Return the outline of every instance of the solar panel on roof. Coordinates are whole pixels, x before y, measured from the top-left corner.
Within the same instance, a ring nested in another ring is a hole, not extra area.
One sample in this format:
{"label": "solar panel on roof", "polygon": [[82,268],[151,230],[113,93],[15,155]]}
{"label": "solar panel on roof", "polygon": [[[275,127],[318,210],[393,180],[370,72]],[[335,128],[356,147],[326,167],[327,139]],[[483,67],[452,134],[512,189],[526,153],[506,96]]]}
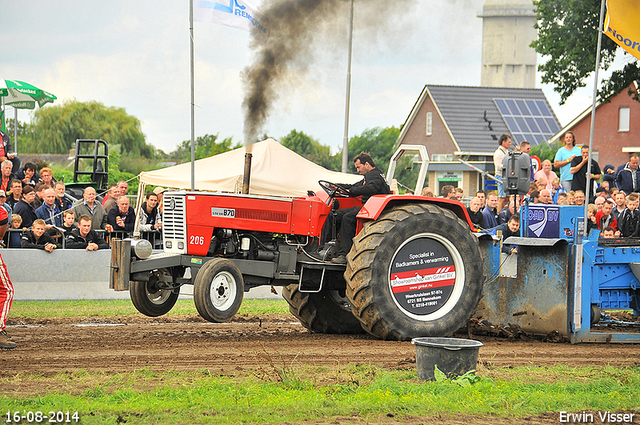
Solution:
{"label": "solar panel on roof", "polygon": [[495,99],[495,102],[500,112],[504,114],[509,114],[509,112],[504,101],[501,99]]}
{"label": "solar panel on roof", "polygon": [[520,99],[494,98],[493,100],[508,127],[516,142],[519,143],[525,140],[535,145],[548,140],[559,131],[561,127],[555,116],[543,100],[537,99]]}

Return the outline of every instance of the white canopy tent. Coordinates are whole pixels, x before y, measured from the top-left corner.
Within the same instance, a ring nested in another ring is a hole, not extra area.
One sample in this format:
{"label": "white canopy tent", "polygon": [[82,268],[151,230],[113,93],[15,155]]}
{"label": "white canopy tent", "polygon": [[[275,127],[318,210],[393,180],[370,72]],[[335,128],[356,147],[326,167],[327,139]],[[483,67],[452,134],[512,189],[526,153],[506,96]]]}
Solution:
{"label": "white canopy tent", "polygon": [[[250,180],[250,194],[288,197],[305,196],[308,190],[319,191],[318,179],[339,183],[355,183],[363,178],[359,175],[330,171],[310,161],[281,145],[272,138],[251,145],[252,160]],[[241,193],[246,149],[248,148],[244,147],[210,157],[195,161],[195,187],[200,190]],[[191,189],[191,163],[179,165],[140,174],[140,187],[151,185],[180,189]]]}

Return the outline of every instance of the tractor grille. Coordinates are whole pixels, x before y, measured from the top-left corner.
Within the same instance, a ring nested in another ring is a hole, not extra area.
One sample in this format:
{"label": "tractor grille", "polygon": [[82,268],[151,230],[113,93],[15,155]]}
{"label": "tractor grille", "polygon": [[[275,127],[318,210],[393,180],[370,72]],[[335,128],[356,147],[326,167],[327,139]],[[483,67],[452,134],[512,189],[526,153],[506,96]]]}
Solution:
{"label": "tractor grille", "polygon": [[185,195],[176,195],[166,194],[163,198],[163,235],[165,246],[167,248],[167,242],[170,242],[171,251],[176,250],[178,242],[183,242],[182,249],[186,248],[186,229],[185,206]]}
{"label": "tractor grille", "polygon": [[235,218],[240,219],[244,219],[266,221],[279,222],[286,223],[288,220],[288,215],[284,213],[275,212],[269,211],[253,210],[241,209],[237,209],[236,212]]}

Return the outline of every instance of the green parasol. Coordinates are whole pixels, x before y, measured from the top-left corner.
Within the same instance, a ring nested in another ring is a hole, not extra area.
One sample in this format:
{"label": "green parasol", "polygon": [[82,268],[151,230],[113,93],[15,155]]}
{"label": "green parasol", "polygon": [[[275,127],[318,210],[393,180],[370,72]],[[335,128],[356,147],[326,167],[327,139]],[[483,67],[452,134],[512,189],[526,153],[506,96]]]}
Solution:
{"label": "green parasol", "polygon": [[[35,109],[36,103],[41,107],[56,100],[56,96],[32,85],[18,80],[8,80],[0,79],[0,129],[6,132],[4,105],[11,106],[16,109]],[[17,150],[17,140],[14,140],[14,150]],[[17,120],[17,110],[16,112],[16,122]]]}

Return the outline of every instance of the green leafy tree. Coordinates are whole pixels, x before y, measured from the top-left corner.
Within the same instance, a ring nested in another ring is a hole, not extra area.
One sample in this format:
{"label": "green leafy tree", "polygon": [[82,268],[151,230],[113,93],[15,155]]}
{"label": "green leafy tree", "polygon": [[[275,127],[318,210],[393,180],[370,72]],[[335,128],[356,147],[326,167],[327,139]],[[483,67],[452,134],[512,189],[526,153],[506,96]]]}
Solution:
{"label": "green leafy tree", "polygon": [[[362,152],[366,152],[370,154],[376,163],[376,167],[385,172],[388,168],[390,159],[394,151],[394,146],[400,134],[400,129],[395,127],[389,127],[385,128],[377,127],[371,129],[367,129],[359,135],[353,137],[349,142],[349,164],[352,164],[353,158]],[[355,173],[355,169],[352,165],[348,172]]]}
{"label": "green leafy tree", "polygon": [[113,150],[109,152],[109,168],[108,183],[113,184],[117,183],[122,180],[123,181],[127,181],[129,186],[128,193],[133,194],[137,193],[139,182],[138,178],[133,178],[137,175],[120,170],[120,165],[122,158],[121,154],[117,150]]}
{"label": "green leafy tree", "polygon": [[556,152],[565,145],[560,141],[558,141],[552,144],[545,143],[541,143],[535,146],[532,146],[530,154],[533,156],[534,155],[539,157],[541,162],[545,160],[550,160],[553,165]]}
{"label": "green leafy tree", "polygon": [[137,118],[127,114],[124,108],[108,107],[96,101],[82,102],[68,100],[62,105],[51,106],[36,110],[31,124],[32,136],[31,145],[29,151],[33,153],[66,153],[75,146],[75,139],[103,139],[110,145],[120,145],[122,154],[152,158],[155,151],[154,147],[145,143],[145,137],[141,130],[141,124]]}
{"label": "green leafy tree", "polygon": [[280,143],[284,146],[309,160],[330,170],[339,171],[341,162],[337,156],[332,156],[330,147],[323,145],[303,132],[299,132],[294,129],[286,136],[280,139]]}
{"label": "green leafy tree", "polygon": [[7,119],[6,124],[7,132],[11,140],[12,146],[14,150],[17,148],[19,152],[31,152],[24,149],[29,146],[33,138],[32,135],[32,131],[31,127],[28,123],[19,121],[19,119],[17,123],[18,128],[17,129],[18,145],[16,146],[15,140],[15,119]]}
{"label": "green leafy tree", "polygon": [[[554,85],[554,90],[560,93],[562,105],[575,90],[586,85],[585,80],[595,69],[595,63],[601,0],[535,0],[537,19],[538,38],[530,45],[549,60],[538,67],[542,74],[542,82]],[[635,80],[640,80],[640,69],[636,60],[625,65],[624,69],[614,71],[610,79],[606,80],[598,93],[600,100],[605,101],[612,95],[619,93],[630,85]],[[606,70],[611,65],[616,53],[624,50],[603,34],[601,53],[601,67]],[[638,100],[638,94],[633,97]]]}
{"label": "green leafy tree", "polygon": [[[366,152],[370,154],[376,163],[376,167],[384,173],[388,170],[391,157],[395,151],[394,147],[400,134],[400,129],[394,126],[385,128],[378,127],[366,130],[359,135],[353,137],[349,143],[349,160],[350,168],[347,170],[351,173],[356,173],[355,168],[351,165],[353,162],[353,158],[362,152]],[[400,158],[395,170],[394,178],[399,184],[403,193],[405,189],[414,189],[416,184],[419,173],[419,166],[415,163],[413,155],[406,155]],[[338,156],[341,162],[341,153]]]}
{"label": "green leafy tree", "polygon": [[[198,137],[194,140],[194,152],[196,160],[209,157],[235,149],[241,146],[238,142],[234,147],[232,137],[226,138],[219,143],[217,143],[218,135],[212,135],[206,134],[206,135]],[[180,144],[176,150],[172,152],[169,156],[173,158],[179,159],[183,162],[187,162],[191,161],[191,140],[185,140]]]}

